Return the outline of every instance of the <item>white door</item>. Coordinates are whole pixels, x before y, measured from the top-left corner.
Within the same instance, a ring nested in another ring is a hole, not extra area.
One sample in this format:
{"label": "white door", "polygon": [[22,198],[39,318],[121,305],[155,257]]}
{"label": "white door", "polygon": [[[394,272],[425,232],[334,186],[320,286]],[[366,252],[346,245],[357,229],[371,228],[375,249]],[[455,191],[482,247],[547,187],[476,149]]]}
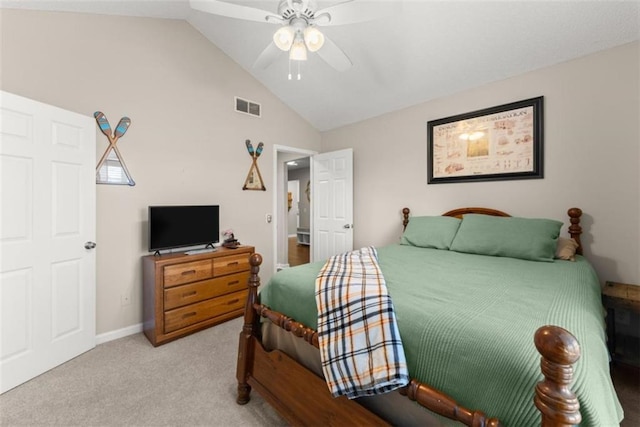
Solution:
{"label": "white door", "polygon": [[0,356],[0,394],[94,347],[95,343],[95,250],[91,249],[95,236],[95,166],[96,132],[93,118],[0,91]]}
{"label": "white door", "polygon": [[312,213],[312,246],[311,257],[313,261],[327,260],[330,256],[352,250],[353,246],[353,153],[352,148],[333,152],[317,154],[312,157],[311,175]]}

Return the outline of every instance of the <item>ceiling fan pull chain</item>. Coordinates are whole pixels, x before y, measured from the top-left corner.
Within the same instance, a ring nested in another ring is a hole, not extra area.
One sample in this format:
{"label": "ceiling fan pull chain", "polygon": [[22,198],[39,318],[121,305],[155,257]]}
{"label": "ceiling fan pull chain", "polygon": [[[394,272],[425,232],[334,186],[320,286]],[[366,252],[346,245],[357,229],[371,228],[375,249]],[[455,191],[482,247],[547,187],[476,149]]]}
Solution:
{"label": "ceiling fan pull chain", "polygon": [[301,75],[300,70],[301,64],[300,66],[301,61],[297,61],[298,67],[298,69],[297,80],[301,80]]}
{"label": "ceiling fan pull chain", "polygon": [[291,59],[289,59],[288,62],[288,80],[292,80],[291,67]]}

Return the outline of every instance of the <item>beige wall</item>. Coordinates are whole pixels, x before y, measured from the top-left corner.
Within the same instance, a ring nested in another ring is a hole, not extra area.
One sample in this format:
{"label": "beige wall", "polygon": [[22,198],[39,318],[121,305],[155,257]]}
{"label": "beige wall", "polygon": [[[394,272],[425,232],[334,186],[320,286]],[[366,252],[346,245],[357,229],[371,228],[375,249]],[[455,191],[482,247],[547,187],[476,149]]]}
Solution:
{"label": "beige wall", "polygon": [[[272,213],[273,187],[273,144],[316,150],[320,149],[320,134],[184,21],[62,13],[8,10],[0,11],[1,41],[0,89],[90,116],[97,110],[104,112],[113,126],[126,114],[133,122],[118,146],[136,183],[134,187],[97,185],[97,334],[114,331],[142,322],[141,279],[141,256],[148,254],[146,226],[147,206],[162,204],[221,204],[221,229],[233,228],[240,242],[253,245],[264,254],[265,277],[272,271],[272,225],[265,222],[265,213]],[[266,147],[258,163],[268,191],[241,191],[252,161],[245,147],[245,139],[264,142]],[[262,118],[256,118],[234,112],[234,94],[262,104]],[[98,158],[108,147],[105,137],[96,129]],[[121,294],[132,294],[132,305],[121,307]]]}
{"label": "beige wall", "polygon": [[[400,233],[401,208],[408,205],[415,214],[436,215],[453,208],[465,206],[487,206],[507,211],[513,215],[565,219],[567,209],[574,206],[583,208],[584,238],[587,256],[593,263],[602,281],[611,280],[640,284],[640,177],[639,44],[636,42],[575,60],[422,104],[322,134],[322,150],[329,151],[350,147],[354,149],[355,246],[380,245],[396,241]],[[544,99],[544,179],[427,185],[426,161],[427,157],[426,132],[428,121],[542,95]]]}

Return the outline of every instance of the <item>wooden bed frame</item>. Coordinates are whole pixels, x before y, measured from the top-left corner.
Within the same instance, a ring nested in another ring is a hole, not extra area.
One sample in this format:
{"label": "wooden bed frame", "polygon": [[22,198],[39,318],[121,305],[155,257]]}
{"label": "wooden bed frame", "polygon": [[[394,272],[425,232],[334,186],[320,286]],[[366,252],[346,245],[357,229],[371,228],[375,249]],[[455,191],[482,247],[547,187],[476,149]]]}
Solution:
{"label": "wooden bed frame", "polygon": [[[276,312],[259,303],[258,289],[260,285],[259,268],[262,262],[261,254],[255,253],[250,257],[251,273],[248,286],[249,292],[245,307],[244,324],[240,334],[236,376],[238,381],[237,404],[246,404],[250,399],[252,387],[292,425],[318,425],[329,426],[362,425],[372,426],[389,424],[357,403],[344,397],[332,398],[325,381],[280,350],[266,351],[261,342],[260,317],[265,317],[278,326],[318,348],[318,337],[315,331],[281,313]],[[541,369],[544,379],[536,385],[534,401],[542,416],[541,425],[545,427],[575,425],[581,422],[578,400],[569,387],[573,377],[573,365],[580,356],[580,347],[575,337],[565,329],[550,325],[539,328],[535,334],[534,343],[541,356]],[[501,421],[486,416],[483,412],[459,406],[454,399],[431,387],[414,379],[400,393],[431,411],[469,426],[499,426]],[[572,208],[567,211],[570,218],[569,234],[580,245],[576,252],[582,254],[580,218],[583,212],[577,208]],[[448,211],[443,216],[460,217],[464,214],[475,213],[507,217],[511,215],[494,209],[471,207]],[[403,227],[408,226],[410,209],[403,208]]]}

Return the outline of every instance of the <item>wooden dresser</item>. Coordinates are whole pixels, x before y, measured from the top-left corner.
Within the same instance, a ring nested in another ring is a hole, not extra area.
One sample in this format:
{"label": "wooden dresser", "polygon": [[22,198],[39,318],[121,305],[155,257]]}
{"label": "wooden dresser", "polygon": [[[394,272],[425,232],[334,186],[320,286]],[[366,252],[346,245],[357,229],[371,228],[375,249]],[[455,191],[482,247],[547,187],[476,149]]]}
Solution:
{"label": "wooden dresser", "polygon": [[242,315],[247,294],[249,271],[249,258],[255,249],[250,246],[240,246],[236,249],[218,248],[213,252],[191,255],[181,253],[156,256],[152,255],[143,257],[143,267],[144,333],[153,345],[157,346],[189,334]]}

